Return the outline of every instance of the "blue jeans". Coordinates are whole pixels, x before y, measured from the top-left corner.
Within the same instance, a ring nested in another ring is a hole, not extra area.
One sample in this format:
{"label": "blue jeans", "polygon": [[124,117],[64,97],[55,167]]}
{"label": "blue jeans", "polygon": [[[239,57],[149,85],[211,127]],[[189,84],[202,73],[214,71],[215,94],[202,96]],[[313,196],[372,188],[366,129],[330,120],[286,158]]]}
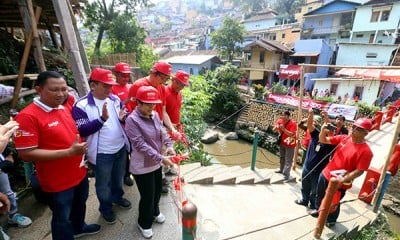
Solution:
{"label": "blue jeans", "polygon": [[162,167],[152,172],[144,174],[138,175],[133,175],[140,195],[139,208],[139,213],[138,222],[140,226],[144,229],[148,229],[152,227],[153,219],[160,214],[159,203],[161,195],[162,183]]}
{"label": "blue jeans", "polygon": [[11,215],[16,213],[18,209],[17,208],[16,194],[13,192],[10,186],[10,184],[8,174],[4,173],[5,172],[0,172],[0,192],[1,192],[9,197],[8,198],[10,201],[10,210],[7,215]]}
{"label": "blue jeans", "polygon": [[96,164],[94,167],[96,182],[95,181],[96,194],[100,204],[99,207],[99,211],[103,214],[109,214],[112,210],[112,203],[115,203],[121,200],[124,194],[123,187],[123,178],[125,174],[126,159],[127,151],[125,146],[117,152],[113,154],[105,154],[97,153]]}
{"label": "blue jeans", "polygon": [[84,179],[76,186],[66,190],[59,192],[49,193],[50,199],[49,206],[53,213],[51,222],[52,238],[54,240],[74,240],[73,234],[81,231],[85,223],[86,203],[88,196],[89,187],[88,178],[84,176]]}
{"label": "blue jeans", "polygon": [[310,203],[310,208],[312,209],[316,209],[315,200],[316,202],[316,190],[318,181],[319,173],[318,173],[314,171],[310,172],[305,166],[303,166],[302,175],[302,185],[301,189],[302,197],[302,201],[306,203]]}
{"label": "blue jeans", "polygon": [[[325,195],[325,192],[328,186],[329,182],[322,173],[319,175],[318,182],[316,196],[316,207],[319,211],[320,206]],[[340,202],[337,206],[336,210],[332,213],[329,214],[327,218],[327,222],[336,222],[340,212]],[[346,190],[342,189],[337,190],[341,192],[340,201],[345,195]]]}

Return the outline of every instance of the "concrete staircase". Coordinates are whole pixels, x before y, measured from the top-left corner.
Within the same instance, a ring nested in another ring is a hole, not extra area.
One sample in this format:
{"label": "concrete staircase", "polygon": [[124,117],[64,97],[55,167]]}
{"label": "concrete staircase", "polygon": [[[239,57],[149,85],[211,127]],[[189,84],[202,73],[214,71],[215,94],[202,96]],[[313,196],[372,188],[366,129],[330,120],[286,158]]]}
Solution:
{"label": "concrete staircase", "polygon": [[190,184],[222,184],[226,185],[233,184],[275,184],[292,182],[296,182],[296,177],[300,177],[295,171],[295,176],[290,178],[289,180],[285,180],[283,175],[274,173],[274,169],[256,169],[253,171],[249,168],[243,168],[239,166],[226,166],[222,164],[215,164],[205,167],[200,165],[200,163],[194,163],[182,165],[180,171],[185,183]]}
{"label": "concrete staircase", "polygon": [[[252,171],[248,168],[243,168],[239,166],[226,166],[219,163],[204,167],[197,163],[193,163],[180,166],[180,172],[184,182],[184,194],[188,199],[196,204],[198,208],[198,239],[210,240],[225,239],[241,239],[245,240],[274,239],[312,239],[317,220],[309,215],[310,209],[294,204],[294,200],[300,197],[301,182],[295,181],[301,178],[300,171],[291,172],[292,179],[285,181],[282,174],[274,173],[274,169],[256,169]],[[344,199],[351,202],[341,205],[341,214],[336,225],[331,228],[324,227],[321,239],[333,239],[341,236],[347,239],[354,237],[361,229],[370,224],[376,219],[376,214],[372,210],[371,206],[357,199],[358,191],[348,191]]]}

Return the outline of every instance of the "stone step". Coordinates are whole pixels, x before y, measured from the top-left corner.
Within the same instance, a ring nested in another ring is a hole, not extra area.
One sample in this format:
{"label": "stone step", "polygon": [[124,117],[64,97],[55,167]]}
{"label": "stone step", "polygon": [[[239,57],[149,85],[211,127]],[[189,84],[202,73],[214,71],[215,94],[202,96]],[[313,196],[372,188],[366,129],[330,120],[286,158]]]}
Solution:
{"label": "stone step", "polygon": [[214,176],[213,184],[235,184],[236,182],[237,175],[233,173],[241,169],[243,169],[239,166],[230,166],[232,167],[220,168],[213,172],[214,174],[213,178]]}
{"label": "stone step", "polygon": [[185,183],[200,184],[212,184],[213,182],[213,176],[212,172],[219,168],[226,168],[226,166],[219,164],[214,164],[212,165],[193,169],[192,171],[182,175],[184,179]]}
{"label": "stone step", "polygon": [[271,169],[255,169],[253,172],[250,168],[246,168],[235,173],[238,174],[238,175],[236,183],[239,184],[270,184],[271,175],[273,174]]}

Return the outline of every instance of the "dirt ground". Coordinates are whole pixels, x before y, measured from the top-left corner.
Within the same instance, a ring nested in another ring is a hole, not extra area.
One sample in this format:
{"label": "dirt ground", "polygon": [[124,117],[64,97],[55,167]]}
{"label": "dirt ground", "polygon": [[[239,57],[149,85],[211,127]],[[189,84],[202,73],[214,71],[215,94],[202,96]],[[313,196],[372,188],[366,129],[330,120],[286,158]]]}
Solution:
{"label": "dirt ground", "polygon": [[400,174],[396,174],[391,180],[389,184],[384,198],[385,200],[383,203],[385,210],[389,211],[396,215],[400,217]]}

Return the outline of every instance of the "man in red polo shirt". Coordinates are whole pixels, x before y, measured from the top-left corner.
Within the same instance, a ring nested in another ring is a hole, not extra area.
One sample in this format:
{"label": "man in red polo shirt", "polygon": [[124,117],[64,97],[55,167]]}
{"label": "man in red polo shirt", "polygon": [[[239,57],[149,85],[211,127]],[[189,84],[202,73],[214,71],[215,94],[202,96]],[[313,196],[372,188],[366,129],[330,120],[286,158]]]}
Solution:
{"label": "man in red polo shirt", "polygon": [[166,81],[170,78],[170,75],[172,70],[172,66],[168,63],[159,61],[154,64],[150,71],[149,76],[136,80],[132,85],[129,91],[129,101],[126,106],[129,112],[132,112],[137,105],[135,97],[138,89],[142,86],[152,86],[157,89],[162,103],[156,105],[154,110],[159,114],[159,118],[167,129],[173,132],[176,132],[176,130],[172,124],[167,112],[166,113],[166,108],[165,89],[164,85]]}
{"label": "man in red polo shirt", "polygon": [[117,81],[118,85],[113,85],[112,88],[111,93],[119,97],[122,103],[126,104],[126,102],[128,98],[129,90],[131,86],[131,84],[129,84],[131,73],[131,69],[128,63],[120,62],[116,64],[115,65],[113,71],[114,74],[116,78],[116,83]]}
{"label": "man in red polo shirt", "polygon": [[50,197],[49,205],[53,214],[51,222],[52,240],[69,240],[86,235],[94,234],[100,231],[100,225],[95,224],[85,225],[86,201],[88,197],[88,191],[89,187],[86,168],[83,162],[83,155],[87,149],[87,143],[81,142],[75,123],[70,112],[62,105],[65,100],[65,93],[67,89],[66,81],[58,72],[48,71],[39,74],[35,84],[35,88],[39,96],[16,116],[16,120],[19,124],[19,129],[15,136],[15,145],[19,155],[24,161],[35,161],[38,179],[42,190],[49,193]]}
{"label": "man in red polo shirt", "polygon": [[175,125],[179,125],[180,123],[180,113],[182,102],[182,96],[181,91],[185,86],[189,86],[189,74],[186,72],[182,70],[178,70],[175,74],[175,75],[172,79],[171,84],[169,85],[165,88],[166,96],[166,110],[170,118],[171,122]]}
{"label": "man in red polo shirt", "polygon": [[[114,74],[116,78],[116,83],[117,81],[118,85],[113,85],[111,91],[111,93],[119,97],[121,101],[124,105],[127,103],[128,99],[129,90],[131,86],[131,84],[129,84],[131,71],[129,64],[122,62],[118,62],[120,63],[115,64],[113,71]],[[129,171],[129,154],[127,154],[126,166],[124,180],[124,184],[128,186],[132,186],[133,185],[133,181],[131,177],[131,175]]]}

